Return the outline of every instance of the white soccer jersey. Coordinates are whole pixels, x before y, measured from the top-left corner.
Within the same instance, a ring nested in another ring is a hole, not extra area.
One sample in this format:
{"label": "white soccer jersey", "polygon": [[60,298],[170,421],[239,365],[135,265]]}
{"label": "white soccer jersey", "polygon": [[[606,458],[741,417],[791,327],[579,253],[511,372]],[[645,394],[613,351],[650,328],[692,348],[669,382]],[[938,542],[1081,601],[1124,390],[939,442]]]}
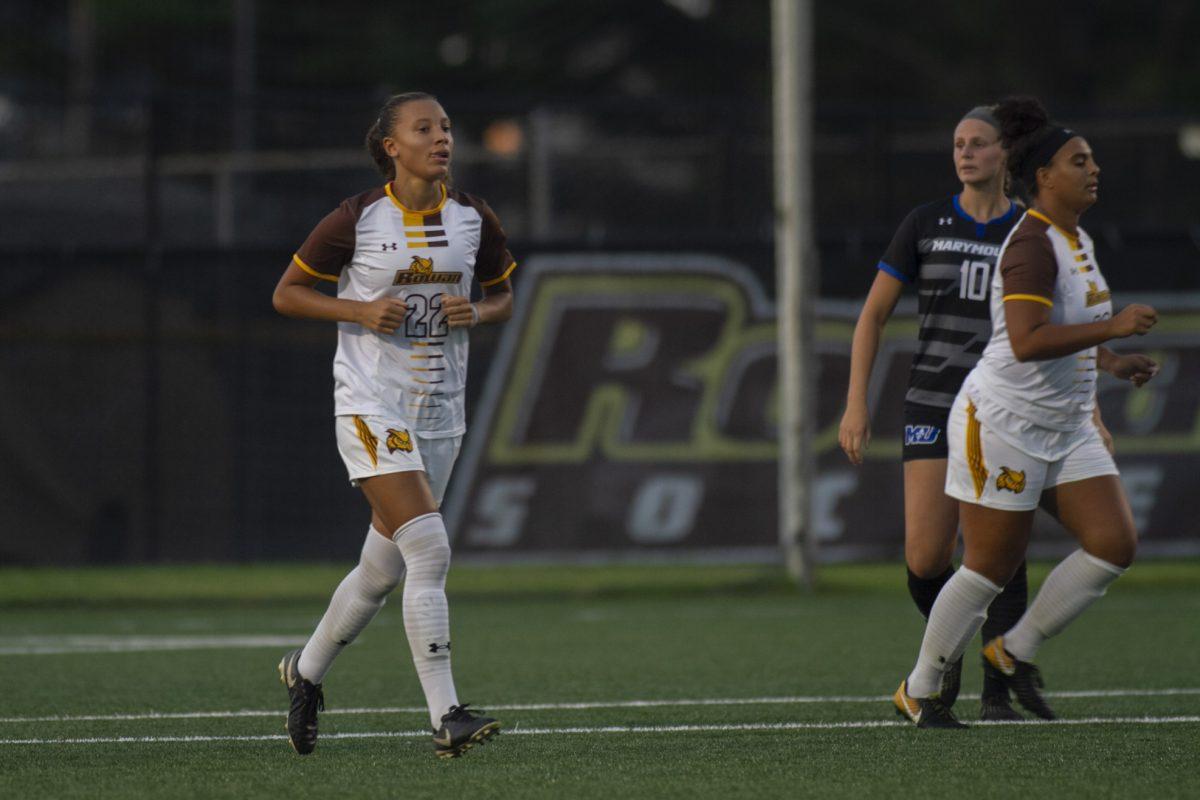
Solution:
{"label": "white soccer jersey", "polygon": [[1004,302],[1019,300],[1039,302],[1051,307],[1050,323],[1058,325],[1082,324],[1109,318],[1113,314],[1109,289],[1099,270],[1091,238],[1080,228],[1078,238],[1059,228],[1039,212],[1030,209],[1012,231],[1002,247],[993,281],[991,301],[993,332],[979,362],[963,386],[978,410],[979,419],[1015,445],[1041,458],[1054,460],[1077,444],[1094,411],[1097,374],[1097,347],[1056,359],[1020,362],[1014,356],[1006,326]]}
{"label": "white soccer jersey", "polygon": [[469,296],[473,278],[485,287],[504,282],[516,265],[506,246],[506,237],[494,213],[481,199],[442,187],[442,200],[436,208],[424,211],[408,210],[396,199],[389,184],[348,199],[318,224],[293,258],[300,267],[316,277],[338,282],[338,298],[369,302],[387,296],[403,301],[409,309],[404,323],[394,335],[379,334],[355,323],[339,323],[334,370],[336,415],[382,416],[406,422],[414,432],[428,438],[457,436],[466,432],[464,397],[468,356],[468,330],[449,328],[441,311],[441,294]]}

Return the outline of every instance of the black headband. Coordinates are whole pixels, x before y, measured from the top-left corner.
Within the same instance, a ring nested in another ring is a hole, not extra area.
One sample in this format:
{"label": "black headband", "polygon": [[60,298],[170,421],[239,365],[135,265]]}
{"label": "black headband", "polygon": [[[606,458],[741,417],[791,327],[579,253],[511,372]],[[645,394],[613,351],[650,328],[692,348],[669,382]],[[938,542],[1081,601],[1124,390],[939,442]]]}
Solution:
{"label": "black headband", "polygon": [[1021,177],[1026,186],[1032,191],[1036,183],[1036,176],[1037,170],[1049,164],[1060,148],[1071,139],[1078,135],[1074,130],[1056,126],[1052,126],[1027,158],[1025,162]]}

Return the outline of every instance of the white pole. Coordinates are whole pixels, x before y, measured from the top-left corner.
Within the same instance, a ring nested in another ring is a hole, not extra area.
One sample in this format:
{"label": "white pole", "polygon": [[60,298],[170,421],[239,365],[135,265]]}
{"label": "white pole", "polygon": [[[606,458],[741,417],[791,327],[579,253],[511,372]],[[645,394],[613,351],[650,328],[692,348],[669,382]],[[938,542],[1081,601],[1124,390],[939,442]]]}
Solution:
{"label": "white pole", "polygon": [[780,385],[779,536],[787,570],[803,587],[813,586],[813,546],[810,519],[812,475],[813,379],[816,363],[812,339],[815,260],[812,239],[811,188],[811,109],[812,17],[810,0],[772,0],[773,108],[776,273],[778,328],[778,372]]}

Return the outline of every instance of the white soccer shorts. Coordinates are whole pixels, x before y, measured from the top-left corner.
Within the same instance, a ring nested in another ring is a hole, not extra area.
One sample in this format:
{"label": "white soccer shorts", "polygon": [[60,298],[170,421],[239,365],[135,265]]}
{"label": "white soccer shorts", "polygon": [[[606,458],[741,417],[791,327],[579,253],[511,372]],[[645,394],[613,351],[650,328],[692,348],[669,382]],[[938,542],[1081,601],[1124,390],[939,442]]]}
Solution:
{"label": "white soccer shorts", "polygon": [[965,393],[960,393],[950,413],[947,427],[948,463],[945,493],[958,500],[1005,511],[1023,511],[1036,509],[1043,490],[1061,484],[1105,475],[1118,474],[1118,470],[1097,429],[1089,422],[1090,434],[1060,460],[1048,461],[1032,456],[1002,439],[975,418],[974,407]]}
{"label": "white soccer shorts", "polygon": [[336,417],[336,436],[338,447],[349,474],[351,484],[357,486],[361,479],[384,474],[411,471],[424,471],[435,499],[440,506],[454,465],[461,447],[462,436],[430,438],[411,433],[407,423],[379,416],[340,415]]}

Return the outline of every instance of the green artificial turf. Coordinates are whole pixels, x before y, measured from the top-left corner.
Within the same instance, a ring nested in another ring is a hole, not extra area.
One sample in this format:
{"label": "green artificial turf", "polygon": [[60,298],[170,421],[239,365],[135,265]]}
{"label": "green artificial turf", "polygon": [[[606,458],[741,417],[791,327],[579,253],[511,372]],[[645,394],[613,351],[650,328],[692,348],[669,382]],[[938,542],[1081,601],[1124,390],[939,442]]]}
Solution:
{"label": "green artificial turf", "polygon": [[[962,732],[918,731],[909,727],[785,727],[800,725],[861,725],[897,722],[886,700],[914,661],[922,628],[898,565],[827,566],[814,593],[795,591],[777,571],[761,567],[454,567],[449,588],[459,697],[487,709],[510,705],[590,703],[598,707],[498,710],[507,733],[453,762],[435,761],[404,634],[399,593],[334,667],[324,683],[328,709],[321,717],[322,740],[312,757],[295,756],[281,734],[286,697],[274,669],[287,644],[223,647],[224,636],[304,640],[346,567],[275,566],[0,570],[0,669],[5,689],[0,728],[0,797],[473,797],[504,798],[776,797],[1200,797],[1200,722],[1092,723],[1070,725],[977,726]],[[1044,647],[1039,659],[1051,691],[1114,691],[1114,696],[1052,697],[1064,720],[1200,717],[1200,561],[1140,564],[1067,632]],[[978,692],[980,675],[969,652],[963,692]],[[149,649],[164,640],[185,644],[208,639],[199,650]],[[967,722],[977,716],[977,701],[964,696],[956,708]],[[679,704],[630,706],[627,701],[670,701]],[[701,729],[662,732],[662,726],[696,726]],[[61,742],[125,737],[139,741]],[[131,649],[94,653],[100,645]],[[563,729],[619,729],[571,733]]]}

